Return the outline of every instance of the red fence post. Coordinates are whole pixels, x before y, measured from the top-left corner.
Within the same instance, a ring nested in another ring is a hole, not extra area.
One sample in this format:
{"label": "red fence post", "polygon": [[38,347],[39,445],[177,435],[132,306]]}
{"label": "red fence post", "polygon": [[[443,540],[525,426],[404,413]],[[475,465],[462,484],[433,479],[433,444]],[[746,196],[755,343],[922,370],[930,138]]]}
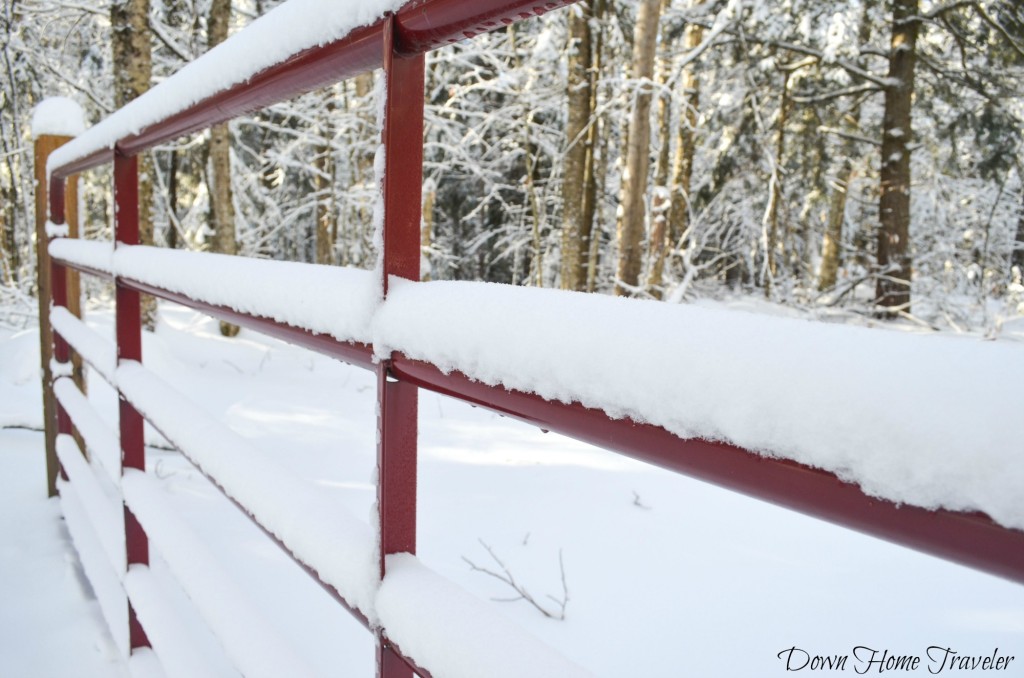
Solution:
{"label": "red fence post", "polygon": [[[395,21],[392,15],[386,22],[383,41],[386,85],[382,137],[385,166],[383,181],[383,293],[387,295],[389,275],[419,281],[424,97],[424,57],[420,55],[408,58],[400,57],[395,50]],[[390,359],[378,364],[378,496],[380,540],[380,573],[385,576],[385,556],[395,553],[416,553],[417,438],[418,392],[416,385],[396,380],[390,373]],[[377,674],[379,678],[408,678],[414,674],[398,656],[378,631]]]}
{"label": "red fence post", "polygon": [[[137,245],[139,241],[138,210],[138,179],[137,156],[126,156],[116,151],[114,160],[115,248],[125,245]],[[141,323],[139,293],[123,285],[115,273],[116,299],[115,325],[118,363],[129,360],[141,361]],[[144,427],[143,418],[119,391],[119,426],[123,469],[145,470]],[[127,563],[129,567],[134,564],[148,565],[148,540],[140,524],[125,504],[123,508],[124,517]],[[149,647],[149,641],[129,602],[128,608],[129,638],[130,648]]]}
{"label": "red fence post", "polygon": [[[67,308],[68,304],[66,267],[40,254],[38,265],[42,268],[46,261],[50,261],[50,293],[53,306]],[[55,374],[51,365],[45,365],[44,373],[49,375],[45,387],[49,392],[43,396],[52,399],[55,418],[54,445],[57,435],[72,433],[71,420],[61,404],[53,395],[53,383],[61,375]],[[66,220],[65,203],[66,181],[62,179],[54,179],[49,186],[49,201],[50,221],[56,225],[63,225]],[[50,333],[53,343],[52,357],[54,362],[70,369],[70,348],[64,339],[56,332],[51,329],[49,323],[49,309],[46,309],[45,326]],[[55,468],[48,471],[48,479],[56,480],[55,472],[58,466],[60,477],[66,481],[67,477],[54,456]],[[48,237],[44,238],[39,251],[43,252],[47,246]],[[44,322],[42,314],[40,320],[41,332]],[[42,276],[46,274],[41,270],[38,275]],[[46,422],[47,427],[52,426],[51,422]]]}

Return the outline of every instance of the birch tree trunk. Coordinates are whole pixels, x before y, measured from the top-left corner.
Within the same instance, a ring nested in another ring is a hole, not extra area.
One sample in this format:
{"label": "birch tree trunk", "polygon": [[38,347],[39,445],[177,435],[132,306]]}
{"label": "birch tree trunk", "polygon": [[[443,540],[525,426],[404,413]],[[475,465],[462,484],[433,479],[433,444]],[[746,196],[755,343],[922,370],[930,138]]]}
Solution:
{"label": "birch tree trunk", "polygon": [[587,161],[584,173],[583,222],[591,225],[587,246],[581,255],[581,267],[583,271],[584,289],[590,293],[595,290],[601,243],[602,221],[597,199],[604,191],[607,164],[604,160],[607,156],[607,141],[602,132],[604,121],[597,115],[599,90],[603,65],[604,34],[602,27],[607,8],[607,0],[592,0],[592,18],[590,86],[590,108],[594,117],[587,131]]}
{"label": "birch tree trunk", "polygon": [[[213,232],[210,251],[231,255],[238,253],[235,228],[235,215],[231,182],[231,162],[230,158],[231,140],[228,123],[220,123],[210,128],[209,157],[210,220]],[[231,0],[212,0],[207,20],[207,33],[208,50],[227,39],[231,13]],[[219,324],[222,336],[233,337],[240,331],[238,326],[222,321]]]}
{"label": "birch tree trunk", "polygon": [[[661,299],[665,260],[670,243],[667,224],[670,214],[670,195],[669,191],[672,105],[672,98],[668,93],[672,67],[671,57],[664,48],[658,67],[658,79],[660,87],[658,98],[658,121],[659,151],[655,169],[654,186],[651,202],[651,227],[648,242],[648,259],[649,265],[646,286],[648,293],[655,298]],[[670,5],[670,0],[662,0],[660,11],[664,13]]]}
{"label": "birch tree trunk", "polygon": [[786,125],[788,120],[790,69],[784,69],[779,113],[778,117],[775,156],[772,162],[772,170],[769,185],[769,202],[766,223],[765,247],[766,267],[764,279],[764,295],[767,300],[771,298],[778,271],[777,261],[781,253],[779,245],[779,206],[783,198],[783,167],[786,145]]}
{"label": "birch tree trunk", "polygon": [[[152,71],[151,33],[149,27],[149,0],[114,0],[110,8],[115,104],[119,109],[150,89]],[[139,165],[138,197],[139,207],[138,223],[140,244],[153,245],[153,190],[152,179],[155,175],[151,152],[141,154]],[[144,328],[151,330],[155,327],[156,315],[156,300],[148,295],[140,295],[141,318]]]}
{"label": "birch tree trunk", "polygon": [[641,0],[634,33],[632,78],[638,83],[624,154],[626,159],[617,225],[618,253],[617,271],[614,292],[617,296],[631,295],[637,287],[642,266],[642,243],[645,226],[645,204],[650,152],[650,115],[654,61],[661,4],[660,0]]}
{"label": "birch tree trunk", "polygon": [[910,287],[912,264],[909,240],[911,186],[910,143],[912,136],[912,105],[918,24],[918,0],[893,0],[893,20],[888,79],[885,89],[881,155],[879,216],[880,220],[877,247],[877,262],[880,272],[876,285],[876,302],[883,316],[891,317],[900,311],[909,313],[911,298]]}

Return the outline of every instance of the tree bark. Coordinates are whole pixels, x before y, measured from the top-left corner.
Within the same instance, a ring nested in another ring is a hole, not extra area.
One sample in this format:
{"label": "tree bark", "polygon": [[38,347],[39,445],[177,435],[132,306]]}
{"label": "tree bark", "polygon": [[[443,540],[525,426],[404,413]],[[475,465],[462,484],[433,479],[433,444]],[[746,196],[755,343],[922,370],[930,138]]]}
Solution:
{"label": "tree bark", "polygon": [[[853,159],[857,151],[857,142],[854,137],[860,133],[860,114],[861,106],[859,101],[845,117],[846,127],[851,136],[845,138],[842,148],[842,165],[836,178],[830,203],[825,232],[823,237],[818,286],[819,291],[829,290],[836,285],[839,267],[841,263],[841,247],[848,191],[854,176],[854,166]],[[870,0],[863,5],[858,33],[859,44],[864,45],[868,44],[872,33],[872,23],[871,12],[874,2]],[[857,65],[863,67],[862,60]]]}
{"label": "tree bark", "polygon": [[881,156],[879,213],[880,219],[877,248],[878,279],[876,285],[876,302],[883,317],[892,317],[898,312],[910,311],[912,263],[909,241],[911,185],[910,144],[912,136],[912,105],[918,25],[918,0],[894,0],[892,34],[889,61],[888,83],[885,88]]}
{"label": "tree bark", "polygon": [[[111,5],[112,51],[113,60],[115,105],[120,108],[150,89],[152,70],[151,35],[149,24],[150,0],[114,0]],[[140,155],[138,188],[139,208],[139,244],[153,245],[153,190],[152,179],[155,175],[152,154],[147,152]],[[151,331],[156,321],[156,301],[152,296],[142,295],[139,300],[143,326]]]}
{"label": "tree bark", "polygon": [[[700,100],[700,82],[695,64],[690,62],[683,70],[680,83],[682,109],[679,122],[677,143],[673,159],[670,182],[671,190],[671,200],[669,216],[669,240],[677,245],[689,227],[691,207],[691,183],[696,142],[695,138]],[[688,24],[684,34],[684,53],[694,50],[703,40],[703,27],[693,24]]]}
{"label": "tree bark", "polygon": [[[214,252],[231,255],[238,253],[235,228],[235,215],[231,182],[231,137],[228,123],[221,123],[210,127],[209,150],[210,217],[213,234],[210,250]],[[212,0],[207,19],[207,33],[208,50],[223,42],[228,36],[231,11],[231,0]],[[221,336],[232,337],[238,335],[239,327],[221,320],[219,324]]]}
{"label": "tree bark", "polygon": [[17,148],[22,140],[20,125],[22,119],[19,86],[23,84],[16,75],[13,62],[18,58],[12,55],[12,42],[10,38],[15,32],[16,21],[14,15],[16,2],[5,3],[4,11],[0,12],[4,25],[4,34],[9,38],[4,40],[0,49],[6,78],[5,88],[0,93],[3,98],[3,107],[10,117],[0,115],[0,143],[6,168],[6,177],[0,181],[0,222],[2,226],[2,243],[0,247],[6,254],[5,262],[7,269],[4,274],[10,284],[15,284],[20,277],[21,253],[18,248],[17,237],[20,220],[28,218],[28,213],[19,214],[22,197],[19,192],[25,189],[24,173],[28,171],[25,167],[25,154],[18,152]]}
{"label": "tree bark", "polygon": [[331,122],[335,109],[333,88],[327,88],[324,93],[323,107],[324,117],[321,126],[322,144],[318,147],[315,162],[315,177],[314,184],[317,197],[316,216],[316,263],[329,265],[335,263],[335,245],[337,234],[337,213],[334,192],[335,166],[331,141],[334,134],[334,128]]}
{"label": "tree bark", "polygon": [[436,187],[431,179],[424,187],[423,192],[421,229],[421,281],[428,281],[432,279],[432,263],[430,256],[433,244],[434,211],[436,199]]}
{"label": "tree bark", "polygon": [[617,237],[619,246],[617,272],[614,292],[618,296],[631,295],[638,285],[642,262],[642,242],[645,223],[645,203],[650,154],[650,113],[652,93],[651,89],[660,10],[660,0],[641,0],[634,33],[633,50],[633,78],[637,83],[637,91],[624,153],[626,160],[617,226]]}
{"label": "tree bark", "polygon": [[604,124],[600,116],[596,116],[598,108],[599,87],[603,65],[604,34],[602,26],[607,9],[607,0],[593,0],[592,9],[593,23],[591,52],[592,56],[590,75],[590,91],[591,95],[590,108],[595,117],[587,132],[587,143],[588,153],[584,176],[584,189],[583,223],[591,225],[586,251],[582,253],[581,267],[584,271],[584,287],[587,292],[595,291],[600,252],[602,225],[597,199],[599,195],[603,194],[607,164],[602,160],[606,157],[607,141],[601,131]]}
{"label": "tree bark", "polygon": [[853,164],[849,155],[845,155],[842,167],[834,183],[827,220],[826,228],[822,243],[822,256],[819,269],[819,280],[818,287],[819,291],[825,291],[834,287],[837,281],[838,269],[841,262],[841,245],[847,197],[847,193],[853,176]]}
{"label": "tree bark", "polygon": [[2,282],[13,286],[16,282],[15,272],[18,267],[15,223],[13,219],[7,219],[5,211],[0,210],[0,233],[2,233],[2,240],[0,240],[0,269],[2,269]]}
{"label": "tree bark", "polygon": [[594,98],[594,83],[591,75],[594,64],[594,43],[590,23],[592,12],[588,3],[569,9],[569,27],[566,142],[569,146],[564,158],[562,191],[563,207],[560,276],[562,289],[583,290],[586,284],[586,264],[593,223],[593,210],[587,213],[588,184],[592,182],[594,145],[591,133]]}
{"label": "tree bark", "polygon": [[1015,281],[1019,284],[1024,282],[1024,191],[1022,191],[1021,205],[1017,225],[1016,232],[1011,255],[1011,280]]}
{"label": "tree bark", "polygon": [[769,187],[769,202],[767,218],[765,243],[766,271],[764,282],[764,294],[766,299],[770,299],[778,270],[777,261],[780,254],[779,239],[779,206],[783,197],[782,183],[789,101],[789,82],[792,71],[788,69],[784,71],[777,129],[776,147]]}
{"label": "tree bark", "polygon": [[[651,201],[651,230],[648,242],[648,258],[649,266],[646,284],[647,291],[654,298],[661,299],[666,255],[670,246],[668,223],[671,207],[669,184],[670,172],[671,124],[672,113],[671,108],[672,99],[667,90],[671,77],[671,56],[664,50],[659,62],[659,83],[661,87],[658,98],[659,151],[655,170],[654,189]],[[660,12],[664,13],[669,8],[670,0],[662,0]]]}
{"label": "tree bark", "polygon": [[168,210],[169,216],[166,237],[166,246],[171,249],[176,249],[178,246],[178,224],[177,217],[179,152],[176,148],[170,152],[168,175]]}

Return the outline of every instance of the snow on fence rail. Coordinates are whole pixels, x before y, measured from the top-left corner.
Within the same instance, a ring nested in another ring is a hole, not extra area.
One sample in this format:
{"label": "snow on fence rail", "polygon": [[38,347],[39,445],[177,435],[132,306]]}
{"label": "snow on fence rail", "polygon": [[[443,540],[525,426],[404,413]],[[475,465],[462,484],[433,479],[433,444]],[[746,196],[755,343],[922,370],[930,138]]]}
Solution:
{"label": "snow on fence rail", "polygon": [[[602,410],[608,416],[657,425],[682,438],[720,440],[768,455],[790,459],[829,471],[860,486],[868,495],[925,508],[985,512],[1002,525],[1024,530],[1024,465],[1016,463],[1024,429],[1016,402],[991,385],[1024,382],[1024,364],[1016,347],[959,338],[924,336],[562,291],[468,282],[392,282],[387,300],[381,302],[370,271],[134,246],[119,248],[105,269],[151,291],[161,290],[347,342],[369,343],[379,360],[395,352],[436,365],[443,372],[458,371],[477,381]],[[59,261],[83,242],[55,241],[50,253]],[[58,330],[80,322],[61,308],[53,321]],[[779,384],[786,384],[788,398],[775,397]]]}
{"label": "snow on fence rail", "polygon": [[[73,483],[61,482],[69,525],[91,579],[131,600],[126,611],[103,610],[122,646],[149,662],[147,631],[166,668],[188,672],[186,630],[169,617],[148,565],[147,528],[174,560],[191,540],[177,525],[145,471],[142,420],[148,419],[275,541],[377,635],[379,676],[571,676],[584,672],[493,615],[415,560],[417,388],[427,388],[790,508],[1024,582],[1024,467],[1016,457],[1024,426],[1011,399],[992,396],[990,384],[1024,382],[1024,364],[1002,347],[947,339],[912,337],[637,301],[473,283],[419,283],[422,148],[400,141],[422,135],[423,51],[570,3],[563,0],[538,5],[517,0],[366,0],[355,13],[327,0],[291,0],[58,151],[49,160],[56,361],[67,364],[72,347],[120,391],[120,420],[125,558],[103,567],[103,547],[87,517],[105,522],[101,486],[79,479],[92,468],[77,458],[70,437],[61,435],[61,459]],[[380,268],[375,272],[167,251],[138,246],[136,153],[166,140],[381,65],[385,70]],[[376,371],[378,379],[378,529],[325,510],[311,491],[142,367],[138,293],[149,293]],[[114,161],[115,244],[75,242],[64,239],[64,178],[108,161]],[[116,351],[66,311],[66,268],[113,278],[116,286]],[[57,430],[66,435],[77,425],[88,449],[114,468],[113,442],[72,382],[58,380]],[[246,648],[269,629],[244,630],[198,586],[192,592],[234,662],[246,673],[262,662]],[[276,653],[276,675],[303,660]],[[177,573],[192,583],[187,562]],[[789,398],[773,397],[783,383]]]}
{"label": "snow on fence rail", "polygon": [[186,523],[176,515],[174,508],[164,495],[164,488],[144,472],[130,469],[124,474],[123,487],[126,504],[143,526],[153,546],[161,553],[170,570],[241,674],[251,678],[308,677],[316,675],[299,654],[285,644],[279,631],[269,622],[226,570]]}

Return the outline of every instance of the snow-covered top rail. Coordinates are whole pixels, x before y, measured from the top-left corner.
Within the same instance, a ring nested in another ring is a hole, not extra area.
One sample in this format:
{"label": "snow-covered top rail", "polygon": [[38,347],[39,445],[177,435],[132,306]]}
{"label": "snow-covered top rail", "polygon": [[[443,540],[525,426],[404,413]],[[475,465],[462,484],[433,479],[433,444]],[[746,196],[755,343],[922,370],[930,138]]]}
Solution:
{"label": "snow-covered top rail", "polygon": [[1017,390],[1024,381],[1024,346],[953,337],[918,335],[655,302],[485,283],[394,281],[387,300],[374,318],[374,347],[379,356],[393,350],[490,384],[602,410],[611,416],[658,425],[681,437],[724,441],[746,449],[824,469],[858,485],[869,495],[925,508],[985,512],[1001,524],[1024,531],[1024,424]]}
{"label": "snow-covered top rail", "polygon": [[[109,261],[94,261],[94,266],[130,279],[224,307],[348,341],[371,343],[379,359],[394,351],[484,383],[601,410],[611,416],[659,426],[679,437],[722,441],[769,456],[794,460],[857,484],[868,495],[928,509],[982,511],[1004,526],[1024,531],[1024,422],[1014,390],[1024,379],[1024,348],[1011,344],[825,324],[746,313],[486,283],[393,281],[386,301],[381,302],[371,272],[139,247],[120,247]],[[81,242],[50,245],[54,256],[73,254]]]}
{"label": "snow-covered top rail", "polygon": [[131,156],[157,144],[381,66],[387,13],[395,13],[393,42],[400,54],[417,54],[512,23],[517,20],[570,4],[576,0],[474,0],[471,10],[460,0],[362,0],[356,3],[333,0],[288,0],[79,136],[52,154],[46,167],[51,175],[61,178],[110,161],[113,149]]}

